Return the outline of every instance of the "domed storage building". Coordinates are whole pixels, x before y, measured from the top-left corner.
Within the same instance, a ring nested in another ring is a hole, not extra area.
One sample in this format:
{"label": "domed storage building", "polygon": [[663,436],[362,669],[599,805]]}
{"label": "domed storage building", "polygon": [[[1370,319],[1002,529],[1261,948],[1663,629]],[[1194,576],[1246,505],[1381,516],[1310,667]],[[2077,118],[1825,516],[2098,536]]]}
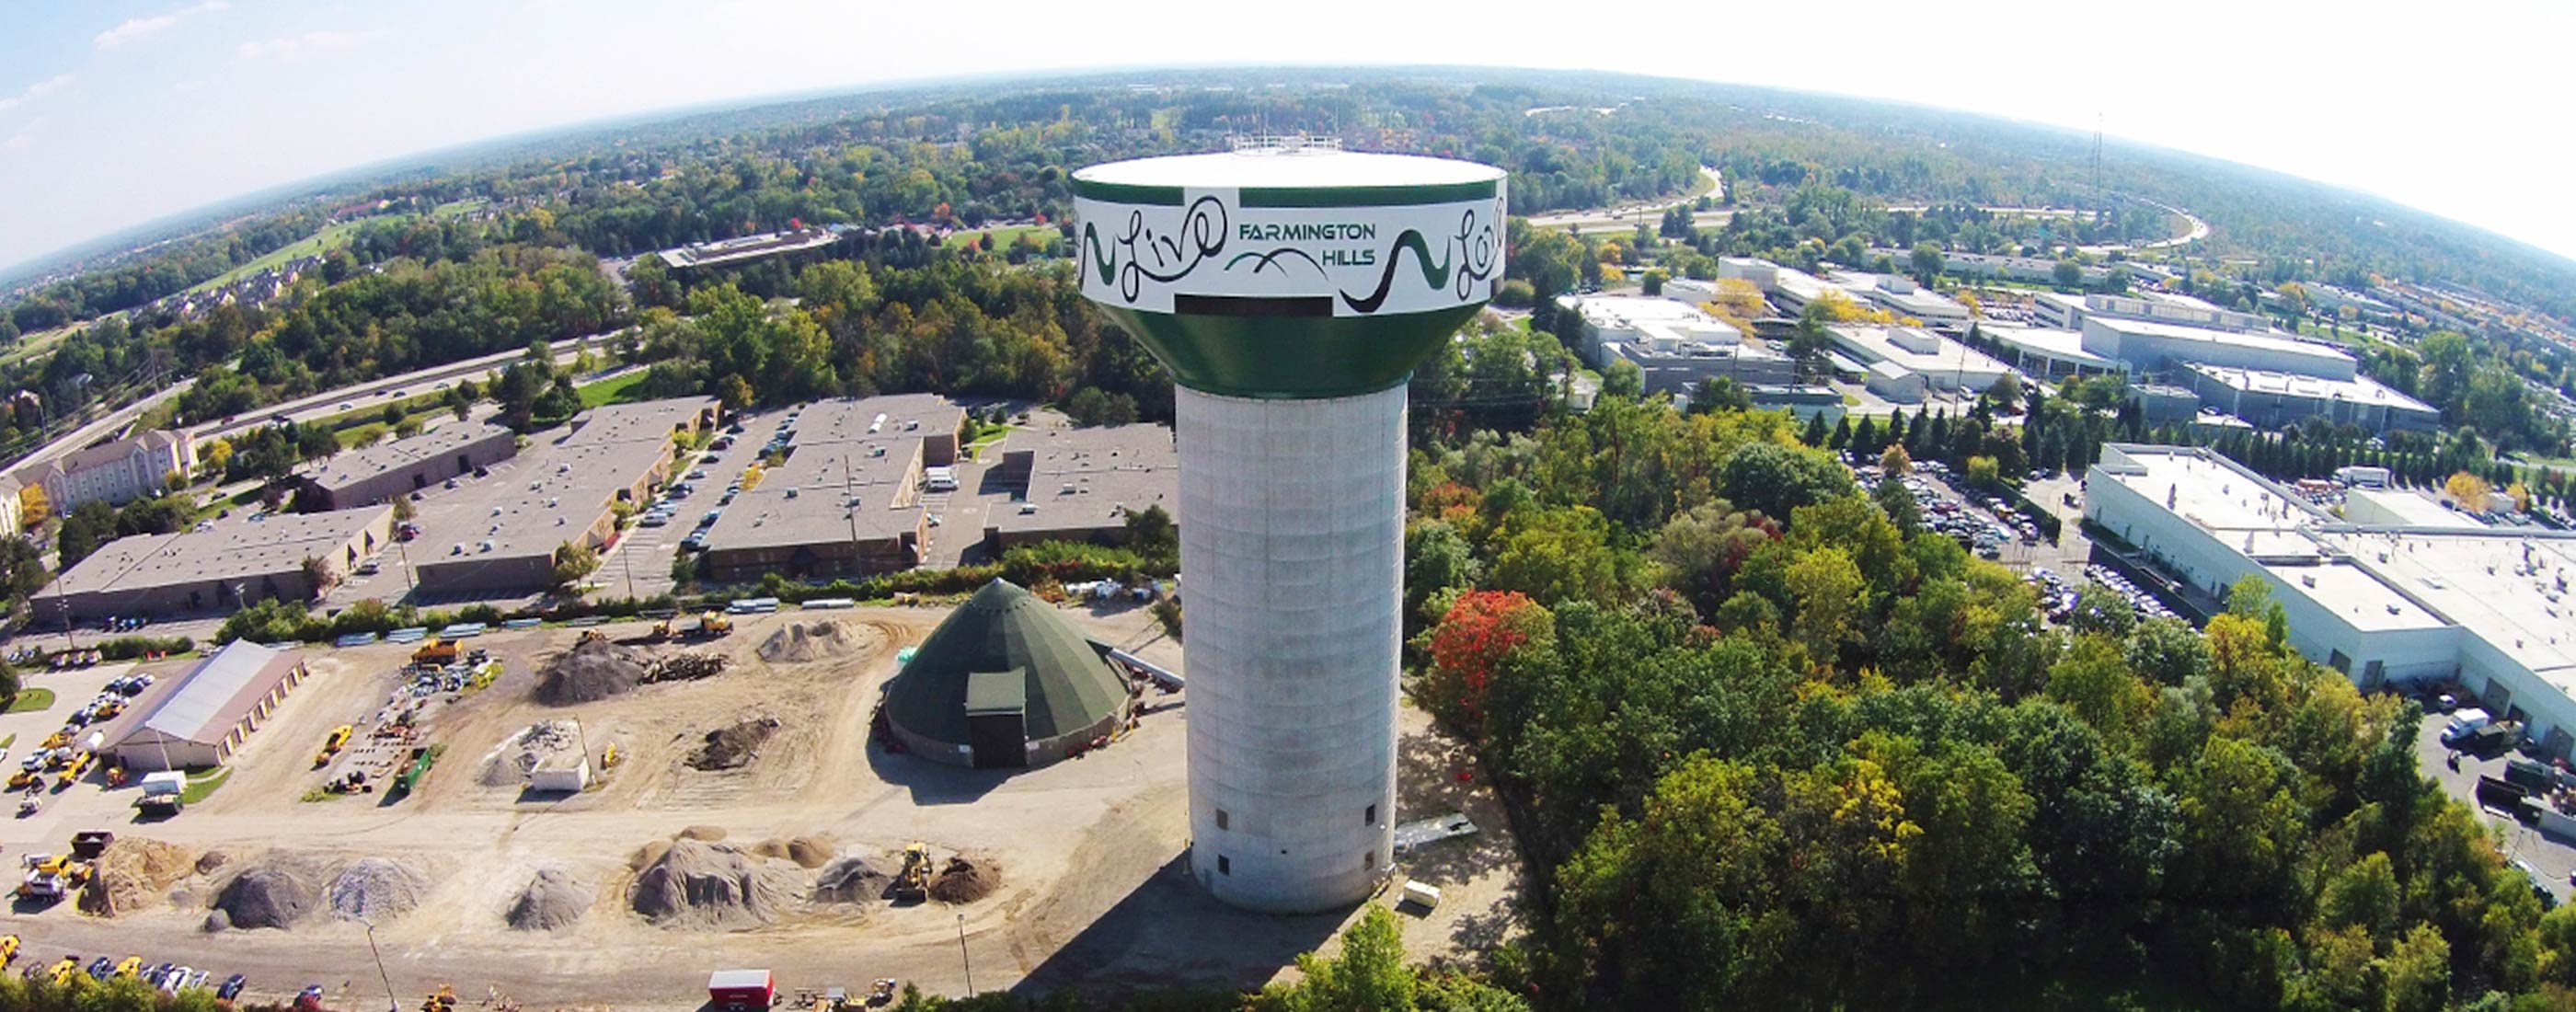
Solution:
{"label": "domed storage building", "polygon": [[979,768],[1041,767],[1063,759],[1117,729],[1128,718],[1133,697],[1128,682],[1053,606],[1017,585],[997,579],[979,590],[925,640],[884,691],[883,708],[892,735],[912,752],[937,762]]}

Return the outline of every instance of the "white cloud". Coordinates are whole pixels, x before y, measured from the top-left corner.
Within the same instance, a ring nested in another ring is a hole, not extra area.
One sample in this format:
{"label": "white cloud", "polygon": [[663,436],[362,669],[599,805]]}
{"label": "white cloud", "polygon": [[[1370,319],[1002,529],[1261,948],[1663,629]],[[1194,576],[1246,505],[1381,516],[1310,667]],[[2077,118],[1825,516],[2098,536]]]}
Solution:
{"label": "white cloud", "polygon": [[0,96],[0,111],[5,111],[19,106],[57,90],[70,84],[75,78],[69,74],[62,74],[30,85],[15,95]]}
{"label": "white cloud", "polygon": [[21,129],[0,142],[0,150],[17,151],[26,149],[30,146],[36,133],[48,123],[48,118],[39,117],[30,121]]}
{"label": "white cloud", "polygon": [[389,37],[391,32],[383,30],[357,31],[313,31],[294,36],[241,43],[238,54],[245,60],[288,59],[304,55],[344,51]]}
{"label": "white cloud", "polygon": [[203,0],[203,2],[162,15],[132,18],[95,36],[93,41],[96,48],[102,50],[114,49],[134,40],[175,28],[184,20],[197,15],[222,11],[229,7],[227,0]]}

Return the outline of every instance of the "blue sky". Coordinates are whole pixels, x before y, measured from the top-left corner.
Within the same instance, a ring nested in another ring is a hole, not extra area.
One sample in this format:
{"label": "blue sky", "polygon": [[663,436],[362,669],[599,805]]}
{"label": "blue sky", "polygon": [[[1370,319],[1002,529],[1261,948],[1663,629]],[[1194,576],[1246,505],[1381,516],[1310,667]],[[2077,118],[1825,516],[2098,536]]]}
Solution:
{"label": "blue sky", "polygon": [[997,0],[942,3],[812,0],[169,0],[138,2],[0,0],[0,266],[237,194],[419,151],[612,115],[797,91],[953,75],[1177,64],[1492,64],[1616,70],[1886,97],[2071,126],[2191,150],[2347,185],[2576,256],[2576,206],[2560,190],[2576,140],[2560,121],[2576,85],[2576,5],[2548,0],[2311,4],[2200,0],[2118,5],[2011,0],[1944,6],[1889,2],[1625,5],[1614,20],[1559,1],[1426,5],[1307,0],[1292,9],[1176,0],[1099,4]]}

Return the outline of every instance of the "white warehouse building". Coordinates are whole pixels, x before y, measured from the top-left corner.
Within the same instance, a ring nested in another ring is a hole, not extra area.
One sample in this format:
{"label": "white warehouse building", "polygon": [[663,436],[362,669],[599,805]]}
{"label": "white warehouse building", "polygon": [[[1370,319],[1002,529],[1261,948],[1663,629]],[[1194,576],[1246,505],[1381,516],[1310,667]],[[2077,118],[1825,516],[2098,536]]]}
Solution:
{"label": "white warehouse building", "polygon": [[2358,373],[2355,357],[2335,347],[2276,336],[2160,322],[2088,316],[2081,324],[2081,349],[2104,358],[2123,360],[2139,371],[2165,372],[2186,362],[2293,374],[2335,380],[2353,380]]}
{"label": "white warehouse building", "polygon": [[2576,740],[2576,630],[2568,584],[2576,574],[2576,534],[2517,527],[2423,523],[2412,511],[2377,508],[2354,512],[2373,524],[2334,516],[2224,458],[2199,448],[2111,444],[2087,475],[2086,518],[2131,544],[2163,571],[2204,591],[2219,595],[2244,575],[2261,576],[2287,614],[2290,645],[2306,657],[2344,673],[2366,691],[2394,683],[2428,683],[2456,679],[2492,714],[2528,722],[2527,732],[2552,756],[2567,757]]}

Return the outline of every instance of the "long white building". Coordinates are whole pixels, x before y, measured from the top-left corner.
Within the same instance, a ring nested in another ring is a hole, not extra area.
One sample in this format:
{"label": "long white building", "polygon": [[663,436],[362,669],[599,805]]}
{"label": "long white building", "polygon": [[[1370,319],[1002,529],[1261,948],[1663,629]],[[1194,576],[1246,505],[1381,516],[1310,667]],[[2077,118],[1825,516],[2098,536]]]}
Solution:
{"label": "long white building", "polygon": [[2523,720],[2552,756],[2566,757],[2576,738],[2576,603],[2568,586],[2576,574],[2576,533],[2459,523],[2431,524],[2417,511],[2377,502],[2340,518],[2223,458],[2199,448],[2112,444],[2088,474],[2085,516],[2138,549],[2169,575],[2219,596],[2244,575],[2261,576],[2288,614],[2289,644],[2306,657],[2344,673],[2366,690],[2393,683],[2458,680],[2492,713]]}

